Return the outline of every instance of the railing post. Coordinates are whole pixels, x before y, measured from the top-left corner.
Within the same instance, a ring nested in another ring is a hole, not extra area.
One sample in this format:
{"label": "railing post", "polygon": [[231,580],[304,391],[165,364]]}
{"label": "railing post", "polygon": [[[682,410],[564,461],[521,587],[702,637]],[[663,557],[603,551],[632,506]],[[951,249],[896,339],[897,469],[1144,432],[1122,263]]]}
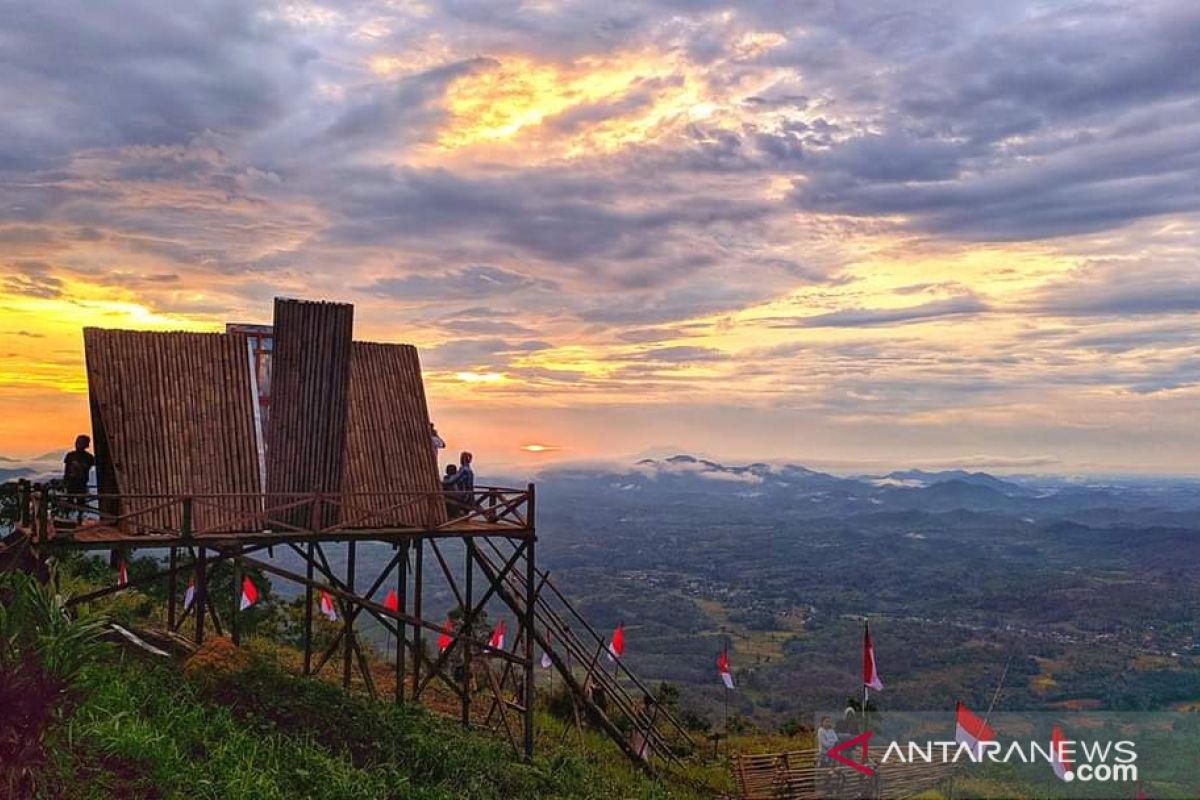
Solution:
{"label": "railing post", "polygon": [[40,542],[47,540],[47,532],[49,516],[49,498],[44,488],[40,488],[34,495],[36,504],[35,512],[36,516],[35,534],[35,541]]}
{"label": "railing post", "polygon": [[25,479],[18,479],[18,492],[19,522],[24,527],[28,527],[31,521],[32,515],[30,508],[31,498],[30,482]]}
{"label": "railing post", "polygon": [[182,504],[181,537],[184,540],[191,540],[193,533],[193,501],[191,495],[183,497]]}
{"label": "railing post", "polygon": [[315,491],[311,502],[310,525],[310,529],[313,534],[319,533],[321,526],[321,495]]}

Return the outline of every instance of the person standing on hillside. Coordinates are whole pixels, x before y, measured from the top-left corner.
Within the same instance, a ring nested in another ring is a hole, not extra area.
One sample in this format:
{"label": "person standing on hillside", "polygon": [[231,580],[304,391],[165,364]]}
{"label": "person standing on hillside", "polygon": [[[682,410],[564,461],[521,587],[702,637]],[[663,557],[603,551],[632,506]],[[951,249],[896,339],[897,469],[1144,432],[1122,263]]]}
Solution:
{"label": "person standing on hillside", "polygon": [[82,522],[90,478],[91,471],[95,463],[95,458],[88,450],[91,441],[89,436],[80,434],[76,439],[74,450],[68,452],[64,458],[64,468],[63,479],[67,501],[79,506],[77,513],[78,519]]}

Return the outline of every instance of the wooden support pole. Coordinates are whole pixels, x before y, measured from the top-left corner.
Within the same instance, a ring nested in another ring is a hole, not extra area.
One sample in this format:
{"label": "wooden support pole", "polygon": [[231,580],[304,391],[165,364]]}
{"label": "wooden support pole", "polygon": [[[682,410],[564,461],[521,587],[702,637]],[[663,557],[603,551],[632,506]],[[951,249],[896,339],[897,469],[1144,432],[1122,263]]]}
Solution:
{"label": "wooden support pole", "polygon": [[463,668],[462,721],[464,727],[470,727],[471,678],[474,623],[474,615],[472,611],[474,560],[474,541],[469,538],[463,538],[466,552],[464,585],[465,605],[464,609]]}
{"label": "wooden support pole", "polygon": [[240,560],[235,558],[231,564],[233,586],[230,623],[231,638],[235,646],[240,644],[240,627],[242,582],[243,572]]}
{"label": "wooden support pole", "polygon": [[[403,621],[398,619],[395,649],[395,701],[399,704],[403,704],[405,699],[405,689],[404,684],[407,641],[407,624]],[[409,542],[406,538],[401,544],[402,556],[398,563],[396,592],[399,604],[399,611],[403,614],[407,613],[407,579]]]}
{"label": "wooden support pole", "polygon": [[[415,543],[414,568],[414,598],[413,617],[422,621],[423,564],[424,538],[419,536]],[[421,684],[421,667],[423,647],[423,640],[422,627],[418,625],[414,627],[413,644],[413,699],[419,699],[419,688]]]}
{"label": "wooden support pole", "polygon": [[168,569],[169,569],[168,584],[167,625],[168,630],[174,630],[176,621],[176,610],[177,602],[176,598],[177,588],[177,571],[178,549],[174,547],[169,548]]}
{"label": "wooden support pole", "polygon": [[[355,645],[354,640],[354,615],[347,613],[345,617],[345,625],[343,663],[343,682],[344,688],[349,689],[351,684],[351,676]],[[352,541],[347,543],[347,576],[346,585],[349,592],[353,593],[355,588],[355,575],[356,543]]]}
{"label": "wooden support pole", "polygon": [[204,634],[205,611],[207,604],[207,577],[205,548],[201,547],[197,550],[196,569],[196,590],[194,602],[195,610],[195,642],[198,646],[203,644]]}
{"label": "wooden support pole", "polygon": [[307,546],[306,564],[305,605],[303,623],[303,648],[304,654],[303,673],[306,677],[311,674],[312,660],[313,606],[313,586],[315,554],[315,544],[311,542]]}
{"label": "wooden support pole", "polygon": [[[534,695],[535,687],[534,636],[536,593],[535,568],[535,538],[531,535],[526,544],[525,551],[526,563],[525,586],[524,645],[526,662],[522,703],[525,707],[524,718],[524,748],[526,761],[532,761],[534,753]],[[532,485],[530,485],[530,502],[532,505]]]}

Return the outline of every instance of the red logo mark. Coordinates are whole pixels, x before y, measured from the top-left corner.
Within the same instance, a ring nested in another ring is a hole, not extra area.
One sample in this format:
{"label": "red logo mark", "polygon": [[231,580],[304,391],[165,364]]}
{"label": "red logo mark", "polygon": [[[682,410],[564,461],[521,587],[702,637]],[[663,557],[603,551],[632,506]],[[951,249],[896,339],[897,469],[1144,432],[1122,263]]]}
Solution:
{"label": "red logo mark", "polygon": [[[873,768],[866,766],[868,750],[868,741],[874,732],[868,730],[846,741],[831,747],[825,754],[830,758],[842,764],[850,767],[867,776],[873,776]],[[845,750],[852,749],[857,746],[861,746],[862,753],[860,762],[852,760],[841,754]]]}

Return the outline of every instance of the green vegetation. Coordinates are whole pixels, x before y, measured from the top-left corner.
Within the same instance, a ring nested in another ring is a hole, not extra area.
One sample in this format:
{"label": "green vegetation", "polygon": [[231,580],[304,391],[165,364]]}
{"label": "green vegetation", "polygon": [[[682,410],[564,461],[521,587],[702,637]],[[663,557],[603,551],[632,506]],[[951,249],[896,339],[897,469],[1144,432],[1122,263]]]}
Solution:
{"label": "green vegetation", "polygon": [[[112,800],[119,798],[289,798],[489,798],[690,797],[690,790],[650,779],[633,769],[607,741],[589,731],[564,743],[564,725],[545,713],[539,719],[540,755],[531,765],[518,762],[506,742],[485,733],[471,732],[420,707],[379,702],[288,672],[279,658],[280,646],[262,639],[259,646],[236,648],[225,638],[212,639],[184,665],[118,649],[99,641],[104,618],[68,615],[63,597],[24,574],[8,573],[0,577],[0,701],[7,710],[0,727],[0,797]],[[138,606],[138,592],[108,602],[122,617]],[[80,585],[80,576],[65,574],[59,585]]]}

